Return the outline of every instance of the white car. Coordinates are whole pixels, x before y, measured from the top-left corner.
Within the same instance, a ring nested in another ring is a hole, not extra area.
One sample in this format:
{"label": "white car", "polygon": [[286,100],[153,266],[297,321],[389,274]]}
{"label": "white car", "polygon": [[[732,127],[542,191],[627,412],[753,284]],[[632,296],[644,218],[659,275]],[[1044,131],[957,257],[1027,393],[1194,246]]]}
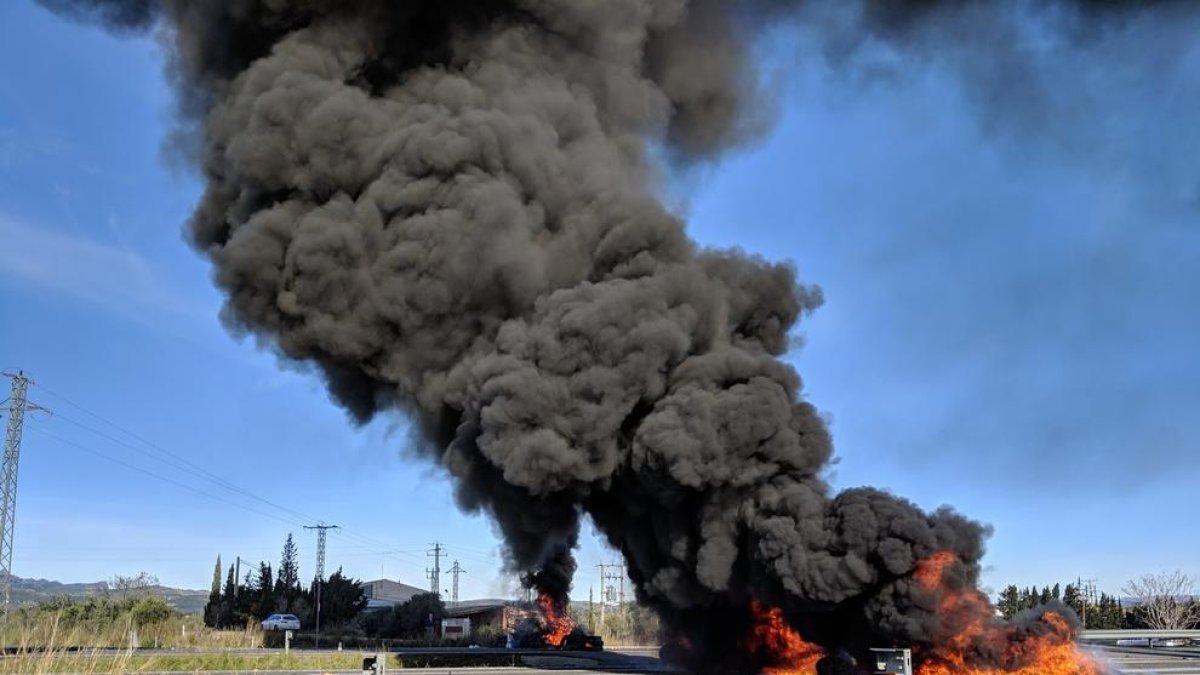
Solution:
{"label": "white car", "polygon": [[263,631],[274,630],[299,630],[301,626],[300,621],[295,615],[289,614],[273,614],[261,622]]}

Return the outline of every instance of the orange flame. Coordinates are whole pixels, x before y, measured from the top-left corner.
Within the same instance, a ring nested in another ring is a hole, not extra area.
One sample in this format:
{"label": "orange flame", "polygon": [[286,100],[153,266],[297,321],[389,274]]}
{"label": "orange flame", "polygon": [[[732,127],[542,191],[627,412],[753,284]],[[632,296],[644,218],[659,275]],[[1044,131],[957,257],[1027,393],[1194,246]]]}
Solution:
{"label": "orange flame", "polygon": [[561,647],[563,643],[575,628],[575,623],[567,614],[562,606],[555,602],[551,595],[545,592],[540,592],[538,598],[538,604],[541,610],[546,630],[543,638],[548,645],[554,647]]}
{"label": "orange flame", "polygon": [[931,591],[936,590],[943,582],[946,571],[958,561],[957,557],[951,551],[941,551],[919,562],[912,576],[924,590]]}
{"label": "orange flame", "polygon": [[763,657],[769,664],[761,670],[766,675],[814,675],[817,662],[825,656],[824,650],[818,646],[803,640],[799,634],[787,624],[780,609],[775,607],[768,607],[755,599],[750,606],[754,621],[751,632],[746,641],[746,646],[753,654]]}
{"label": "orange flame", "polygon": [[[932,594],[935,601],[940,633],[932,646],[918,654],[918,675],[1101,675],[1104,671],[1098,662],[1078,650],[1071,627],[1061,615],[1049,610],[1040,618],[1045,628],[1037,633],[1022,634],[1012,627],[994,619],[992,606],[985,596],[973,587],[958,589],[947,584],[946,573],[959,561],[952,552],[940,552],[918,563],[912,578],[922,590]],[[990,664],[980,664],[981,654],[987,654]]]}

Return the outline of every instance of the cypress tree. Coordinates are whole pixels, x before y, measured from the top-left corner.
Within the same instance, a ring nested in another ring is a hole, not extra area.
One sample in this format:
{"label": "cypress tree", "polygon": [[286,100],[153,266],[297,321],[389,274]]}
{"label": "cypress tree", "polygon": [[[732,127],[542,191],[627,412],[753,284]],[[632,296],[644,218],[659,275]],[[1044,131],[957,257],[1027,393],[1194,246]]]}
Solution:
{"label": "cypress tree", "polygon": [[1082,598],[1078,588],[1072,584],[1068,584],[1064,589],[1063,594],[1063,602],[1074,611],[1078,615],[1082,616]]}
{"label": "cypress tree", "polygon": [[272,578],[272,569],[269,563],[261,562],[258,574],[259,596],[257,611],[259,619],[263,619],[275,611],[275,605],[274,590]]}
{"label": "cypress tree", "polygon": [[281,561],[275,581],[274,604],[276,609],[282,611],[295,611],[294,603],[299,593],[298,558],[296,546],[291,533],[288,533],[282,552]]}
{"label": "cypress tree", "polygon": [[208,626],[213,627],[217,627],[220,620],[221,608],[221,558],[218,554],[214,569],[213,578],[208,601],[205,606],[203,617],[204,623]]}
{"label": "cypress tree", "polygon": [[210,598],[213,596],[219,596],[221,591],[221,572],[222,570],[221,557],[218,553],[214,569],[210,593]]}
{"label": "cypress tree", "polygon": [[1007,619],[1011,619],[1020,609],[1020,593],[1018,589],[1015,585],[1008,585],[1001,593],[997,604],[1003,615]]}

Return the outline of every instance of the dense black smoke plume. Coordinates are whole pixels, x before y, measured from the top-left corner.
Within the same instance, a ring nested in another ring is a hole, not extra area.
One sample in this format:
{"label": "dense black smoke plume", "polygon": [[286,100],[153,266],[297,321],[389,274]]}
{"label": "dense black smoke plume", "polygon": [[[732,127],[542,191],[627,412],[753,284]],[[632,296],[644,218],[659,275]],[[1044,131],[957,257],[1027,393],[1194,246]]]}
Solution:
{"label": "dense black smoke plume", "polygon": [[[944,550],[955,554],[951,583],[974,588],[987,529],[945,508],[929,514],[887,493],[863,488],[832,495],[821,474],[833,453],[826,425],[802,395],[798,373],[780,360],[798,319],[822,303],[818,289],[797,285],[792,268],[733,251],[700,250],[655,195],[657,148],[677,164],[709,159],[763,130],[761,90],[750,53],[757,30],[784,16],[809,16],[807,3],[778,0],[261,0],[139,2],[43,0],[52,9],[128,29],[158,24],[167,36],[185,115],[199,130],[207,189],[188,226],[189,238],[213,263],[216,282],[228,295],[224,320],[295,360],[318,365],[334,398],[360,422],[398,406],[420,421],[426,453],[453,475],[462,508],[490,513],[502,531],[512,568],[561,602],[569,591],[581,515],[586,514],[625,557],[640,600],[657,609],[672,635],[688,638],[698,665],[738,665],[752,598],[780,607],[808,639],[861,656],[870,644],[928,644],[943,638],[944,623],[911,579],[920,561]],[[922,26],[948,12],[990,12],[991,2],[864,2],[836,35],[847,50],[847,35],[911,46],[933,38]],[[1080,20],[1093,8],[1113,22],[1140,2],[1053,5]]]}

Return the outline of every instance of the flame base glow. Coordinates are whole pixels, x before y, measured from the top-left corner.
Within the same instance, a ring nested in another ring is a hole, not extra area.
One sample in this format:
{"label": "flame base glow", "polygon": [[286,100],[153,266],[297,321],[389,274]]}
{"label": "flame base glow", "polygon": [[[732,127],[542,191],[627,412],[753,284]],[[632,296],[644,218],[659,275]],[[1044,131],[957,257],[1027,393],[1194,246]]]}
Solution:
{"label": "flame base glow", "polygon": [[[970,583],[959,588],[949,582],[949,574],[960,562],[952,553],[942,552],[920,562],[912,574],[912,580],[932,603],[937,636],[933,644],[913,646],[916,675],[1103,675],[1107,672],[1096,660],[1080,651],[1075,642],[1074,629],[1066,617],[1051,609],[1046,609],[1034,623],[1019,626],[997,619],[989,600]],[[755,601],[751,605],[753,624],[743,646],[766,675],[816,675],[818,663],[828,654],[822,647],[805,641],[787,622],[781,610]]]}
{"label": "flame base glow", "polygon": [[561,647],[568,636],[572,633],[576,626],[575,622],[567,615],[565,608],[556,603],[549,593],[541,592],[537,602],[542,614],[544,629],[543,638],[547,645],[556,648]]}
{"label": "flame base glow", "polygon": [[815,675],[816,665],[825,655],[825,651],[818,646],[806,641],[792,628],[786,622],[780,608],[768,607],[755,599],[750,606],[754,621],[751,632],[746,641],[746,648],[765,664],[761,671],[766,675]]}
{"label": "flame base glow", "polygon": [[952,553],[942,552],[920,562],[912,579],[936,600],[941,639],[917,653],[917,675],[1100,675],[1105,672],[1098,662],[1080,651],[1075,642],[1073,629],[1065,617],[1052,610],[1046,610],[1035,625],[1037,630],[1019,629],[994,618],[993,608],[985,596],[972,586],[964,589],[951,588],[946,582],[946,574],[959,562]]}

